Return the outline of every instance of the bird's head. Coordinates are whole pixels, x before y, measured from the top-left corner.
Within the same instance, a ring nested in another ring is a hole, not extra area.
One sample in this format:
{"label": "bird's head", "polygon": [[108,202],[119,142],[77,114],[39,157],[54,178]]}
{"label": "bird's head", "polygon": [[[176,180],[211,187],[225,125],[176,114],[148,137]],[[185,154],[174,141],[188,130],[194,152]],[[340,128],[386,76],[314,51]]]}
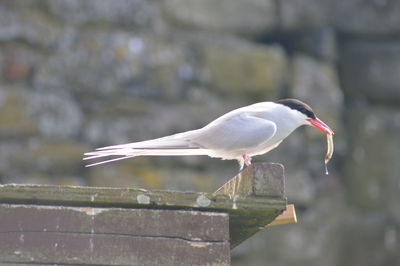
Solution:
{"label": "bird's head", "polygon": [[316,116],[311,107],[297,99],[281,99],[283,100],[278,100],[277,103],[281,104],[299,112],[303,115],[299,116],[304,120],[303,124],[312,126],[320,130],[329,135],[333,135],[334,133],[331,128],[327,125],[317,117]]}

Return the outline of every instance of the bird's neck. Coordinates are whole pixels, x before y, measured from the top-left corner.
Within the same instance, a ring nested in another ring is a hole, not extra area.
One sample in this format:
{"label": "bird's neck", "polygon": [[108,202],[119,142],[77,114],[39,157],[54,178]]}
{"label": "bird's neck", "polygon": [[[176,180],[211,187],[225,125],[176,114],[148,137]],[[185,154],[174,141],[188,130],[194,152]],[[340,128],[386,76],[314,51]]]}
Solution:
{"label": "bird's neck", "polygon": [[[306,124],[306,122],[305,118],[303,114],[295,110],[290,109],[284,106],[280,107],[277,107],[283,109],[278,112],[274,112],[274,115],[269,118],[271,120],[277,125],[277,129],[281,132],[277,132],[280,137],[284,138],[286,137],[299,127]],[[281,115],[284,114],[286,115]]]}

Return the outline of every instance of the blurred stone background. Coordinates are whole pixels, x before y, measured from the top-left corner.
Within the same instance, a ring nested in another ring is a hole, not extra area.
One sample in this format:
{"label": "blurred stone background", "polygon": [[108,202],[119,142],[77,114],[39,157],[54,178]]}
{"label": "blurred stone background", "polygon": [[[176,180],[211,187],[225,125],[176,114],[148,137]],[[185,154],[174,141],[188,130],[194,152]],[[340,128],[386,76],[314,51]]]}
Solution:
{"label": "blurred stone background", "polygon": [[310,128],[300,128],[277,149],[267,155],[256,157],[254,161],[282,162],[286,168],[288,200],[297,205],[299,224],[268,228],[235,249],[232,255],[232,265],[372,265],[400,265],[400,2],[395,0],[351,0],[345,1],[323,0],[219,0],[170,0],[166,1],[132,0],[47,0],[0,0],[0,182],[105,186],[127,186],[212,192],[239,170],[236,162],[199,157],[178,158],[160,157],[139,158],[87,169],[81,160],[82,153],[99,146],[143,140],[201,127],[225,112],[247,104],[286,97],[296,97],[309,103],[320,117],[335,130],[335,152],[328,177],[324,175],[323,159],[326,149],[325,135]]}

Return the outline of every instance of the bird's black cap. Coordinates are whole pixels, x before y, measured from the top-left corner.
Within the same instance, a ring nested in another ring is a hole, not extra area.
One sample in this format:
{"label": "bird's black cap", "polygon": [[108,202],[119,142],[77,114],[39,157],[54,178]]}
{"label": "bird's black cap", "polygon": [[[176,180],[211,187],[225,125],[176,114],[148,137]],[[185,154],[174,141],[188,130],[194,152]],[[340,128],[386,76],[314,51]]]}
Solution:
{"label": "bird's black cap", "polygon": [[290,108],[298,111],[302,113],[308,117],[312,119],[316,119],[316,117],[311,107],[304,103],[299,100],[295,99],[288,98],[286,99],[282,99],[275,102],[286,106]]}

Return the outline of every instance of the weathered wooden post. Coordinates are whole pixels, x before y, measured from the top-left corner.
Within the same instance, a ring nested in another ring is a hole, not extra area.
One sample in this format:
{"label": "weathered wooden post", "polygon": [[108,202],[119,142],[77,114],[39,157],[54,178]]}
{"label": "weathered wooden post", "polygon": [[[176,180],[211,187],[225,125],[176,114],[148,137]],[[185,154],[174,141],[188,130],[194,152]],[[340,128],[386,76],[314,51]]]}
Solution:
{"label": "weathered wooden post", "polygon": [[228,182],[214,193],[176,192],[127,188],[108,188],[34,185],[0,185],[0,265],[23,264],[120,265],[230,265],[230,249],[243,241],[270,223],[286,209],[283,168],[280,164],[263,163],[250,166]]}

